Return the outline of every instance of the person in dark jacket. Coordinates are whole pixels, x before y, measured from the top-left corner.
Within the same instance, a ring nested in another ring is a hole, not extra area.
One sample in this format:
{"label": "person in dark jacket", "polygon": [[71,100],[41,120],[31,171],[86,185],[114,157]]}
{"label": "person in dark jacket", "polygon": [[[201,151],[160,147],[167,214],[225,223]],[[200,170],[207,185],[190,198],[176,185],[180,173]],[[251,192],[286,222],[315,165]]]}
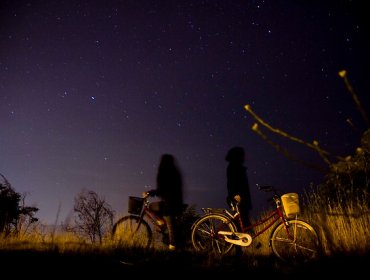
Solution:
{"label": "person in dark jacket", "polygon": [[163,202],[164,207],[163,211],[163,215],[167,225],[169,237],[169,250],[175,250],[178,242],[178,228],[177,221],[182,213],[183,209],[183,193],[182,189],[183,185],[181,173],[175,162],[174,156],[170,154],[163,154],[160,161],[156,179],[157,186],[155,190],[151,190],[147,193],[151,196],[156,196],[160,197]]}
{"label": "person in dark jacket", "polygon": [[228,189],[227,202],[231,208],[231,203],[235,203],[238,205],[241,215],[242,222],[244,227],[250,226],[251,224],[249,216],[249,212],[252,208],[251,198],[248,178],[247,173],[247,169],[244,165],[245,159],[245,153],[243,148],[237,146],[230,149],[227,154],[225,159],[228,163],[227,170],[227,191]]}

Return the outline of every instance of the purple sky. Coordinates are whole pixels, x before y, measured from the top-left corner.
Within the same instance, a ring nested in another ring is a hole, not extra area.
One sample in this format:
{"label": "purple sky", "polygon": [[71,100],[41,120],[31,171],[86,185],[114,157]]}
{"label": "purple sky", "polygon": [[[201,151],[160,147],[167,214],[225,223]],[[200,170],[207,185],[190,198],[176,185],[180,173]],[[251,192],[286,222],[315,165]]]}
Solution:
{"label": "purple sky", "polygon": [[[317,186],[322,180],[322,174],[285,158],[251,130],[254,120],[243,107],[249,103],[255,112],[271,125],[308,142],[317,140],[321,147],[336,155],[345,156],[354,152],[365,125],[338,72],[346,68],[350,80],[364,106],[369,109],[369,27],[366,16],[361,16],[362,1],[119,1],[17,1],[5,0],[0,3],[0,171],[18,192],[27,194],[26,203],[40,208],[37,215],[44,223],[54,223],[60,206],[60,222],[72,212],[74,197],[83,189],[93,190],[105,198],[118,215],[127,213],[127,196],[141,194],[147,184],[154,187],[159,159],[163,153],[172,153],[177,160],[184,177],[185,202],[201,207],[226,207],[226,163],[224,158],[228,149],[236,145],[243,146],[247,153],[247,164],[255,212],[267,208],[266,195],[257,191],[255,184],[272,184],[287,192],[301,192],[312,183]],[[308,148],[269,134],[272,138],[307,162],[324,164],[318,155]],[[348,125],[347,119],[351,119],[357,130]]]}

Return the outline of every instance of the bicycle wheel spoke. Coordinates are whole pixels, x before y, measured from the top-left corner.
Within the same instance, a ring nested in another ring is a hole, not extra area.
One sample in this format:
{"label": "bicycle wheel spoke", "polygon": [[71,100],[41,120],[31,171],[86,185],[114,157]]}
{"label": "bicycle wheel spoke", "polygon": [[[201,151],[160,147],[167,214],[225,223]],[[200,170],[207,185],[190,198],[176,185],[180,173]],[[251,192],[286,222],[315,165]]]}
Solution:
{"label": "bicycle wheel spoke", "polygon": [[221,254],[223,252],[225,245],[224,241],[222,242],[218,241],[220,240],[215,240],[215,245],[217,253]]}
{"label": "bicycle wheel spoke", "polygon": [[285,228],[284,224],[280,224],[272,233],[271,242],[272,248],[274,253],[282,260],[294,263],[300,263],[305,262],[314,258],[317,256],[318,246],[318,237],[315,231],[310,225],[303,221],[298,220],[294,220],[289,222],[290,226],[287,228]]}
{"label": "bicycle wheel spoke", "polygon": [[275,241],[285,243],[292,243],[293,241],[288,238],[284,238],[277,236],[275,240]]}
{"label": "bicycle wheel spoke", "polygon": [[211,235],[211,231],[208,225],[206,224],[202,224],[198,230],[198,231],[202,233],[202,234]]}
{"label": "bicycle wheel spoke", "polygon": [[305,244],[299,244],[295,241],[290,240],[290,239],[278,237],[276,237],[275,241],[278,242],[284,243],[287,244],[292,244],[290,245],[295,246],[300,249],[305,250],[312,252],[313,252],[317,251],[313,249],[306,246],[303,245]]}
{"label": "bicycle wheel spoke", "polygon": [[316,250],[315,249],[304,246],[303,245],[295,244],[296,247],[302,250],[305,250],[311,253],[315,253],[318,251]]}
{"label": "bicycle wheel spoke", "polygon": [[233,244],[227,242],[223,237],[218,235],[217,232],[221,230],[230,231],[235,231],[235,226],[224,216],[216,214],[209,214],[199,219],[194,225],[192,232],[192,242],[195,249],[199,251],[206,251],[213,252],[219,255],[225,254],[229,252],[233,246]]}
{"label": "bicycle wheel spoke", "polygon": [[139,224],[139,218],[134,216],[129,216],[123,218],[117,222],[114,226],[113,231],[113,241],[116,245],[121,246],[142,247],[146,247],[150,246],[152,235],[151,231],[149,227],[145,221],[141,221]]}

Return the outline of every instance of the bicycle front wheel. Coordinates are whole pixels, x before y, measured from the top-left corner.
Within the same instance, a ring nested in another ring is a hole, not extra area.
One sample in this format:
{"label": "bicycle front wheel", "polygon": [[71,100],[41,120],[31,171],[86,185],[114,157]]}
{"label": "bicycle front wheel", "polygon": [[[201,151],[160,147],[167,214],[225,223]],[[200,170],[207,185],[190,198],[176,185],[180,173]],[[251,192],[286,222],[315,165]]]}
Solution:
{"label": "bicycle front wheel", "polygon": [[306,222],[299,220],[289,220],[288,222],[289,226],[287,226],[283,223],[279,224],[272,232],[270,239],[270,243],[273,251],[276,256],[283,261],[288,262],[294,264],[301,264],[314,259],[318,256],[319,246],[319,239],[317,234],[313,227]]}
{"label": "bicycle front wheel", "polygon": [[115,223],[113,227],[112,234],[113,243],[118,246],[127,247],[136,247],[149,248],[152,243],[152,232],[150,227],[146,221],[137,216],[129,215],[131,216],[126,216],[122,218]]}
{"label": "bicycle front wheel", "polygon": [[225,231],[236,232],[237,230],[235,224],[227,217],[223,215],[219,214],[208,214],[202,217],[201,217],[193,224],[191,234],[191,239],[193,246],[196,251],[205,252],[210,252],[214,253],[218,255],[224,255],[230,252],[230,251],[234,246],[234,244],[230,243],[225,240],[223,236],[218,234],[219,231]]}

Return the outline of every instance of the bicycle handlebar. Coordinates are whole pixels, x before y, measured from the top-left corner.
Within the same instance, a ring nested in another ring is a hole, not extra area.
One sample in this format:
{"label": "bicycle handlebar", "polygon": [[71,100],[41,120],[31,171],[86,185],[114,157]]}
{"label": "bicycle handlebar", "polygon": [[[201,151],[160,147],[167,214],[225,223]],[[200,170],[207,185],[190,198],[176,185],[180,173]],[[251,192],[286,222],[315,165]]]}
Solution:
{"label": "bicycle handlebar", "polygon": [[260,186],[257,184],[256,184],[259,190],[265,191],[267,192],[271,191],[275,191],[275,188],[272,186],[268,185],[264,186]]}
{"label": "bicycle handlebar", "polygon": [[274,187],[270,186],[260,186],[257,184],[258,189],[261,190],[269,191]]}
{"label": "bicycle handlebar", "polygon": [[273,192],[274,195],[277,195],[278,191],[275,187],[268,185],[262,186],[258,186],[260,185],[256,184],[259,190],[267,192]]}
{"label": "bicycle handlebar", "polygon": [[148,192],[143,192],[142,194],[142,198],[147,199],[150,195],[150,193]]}

